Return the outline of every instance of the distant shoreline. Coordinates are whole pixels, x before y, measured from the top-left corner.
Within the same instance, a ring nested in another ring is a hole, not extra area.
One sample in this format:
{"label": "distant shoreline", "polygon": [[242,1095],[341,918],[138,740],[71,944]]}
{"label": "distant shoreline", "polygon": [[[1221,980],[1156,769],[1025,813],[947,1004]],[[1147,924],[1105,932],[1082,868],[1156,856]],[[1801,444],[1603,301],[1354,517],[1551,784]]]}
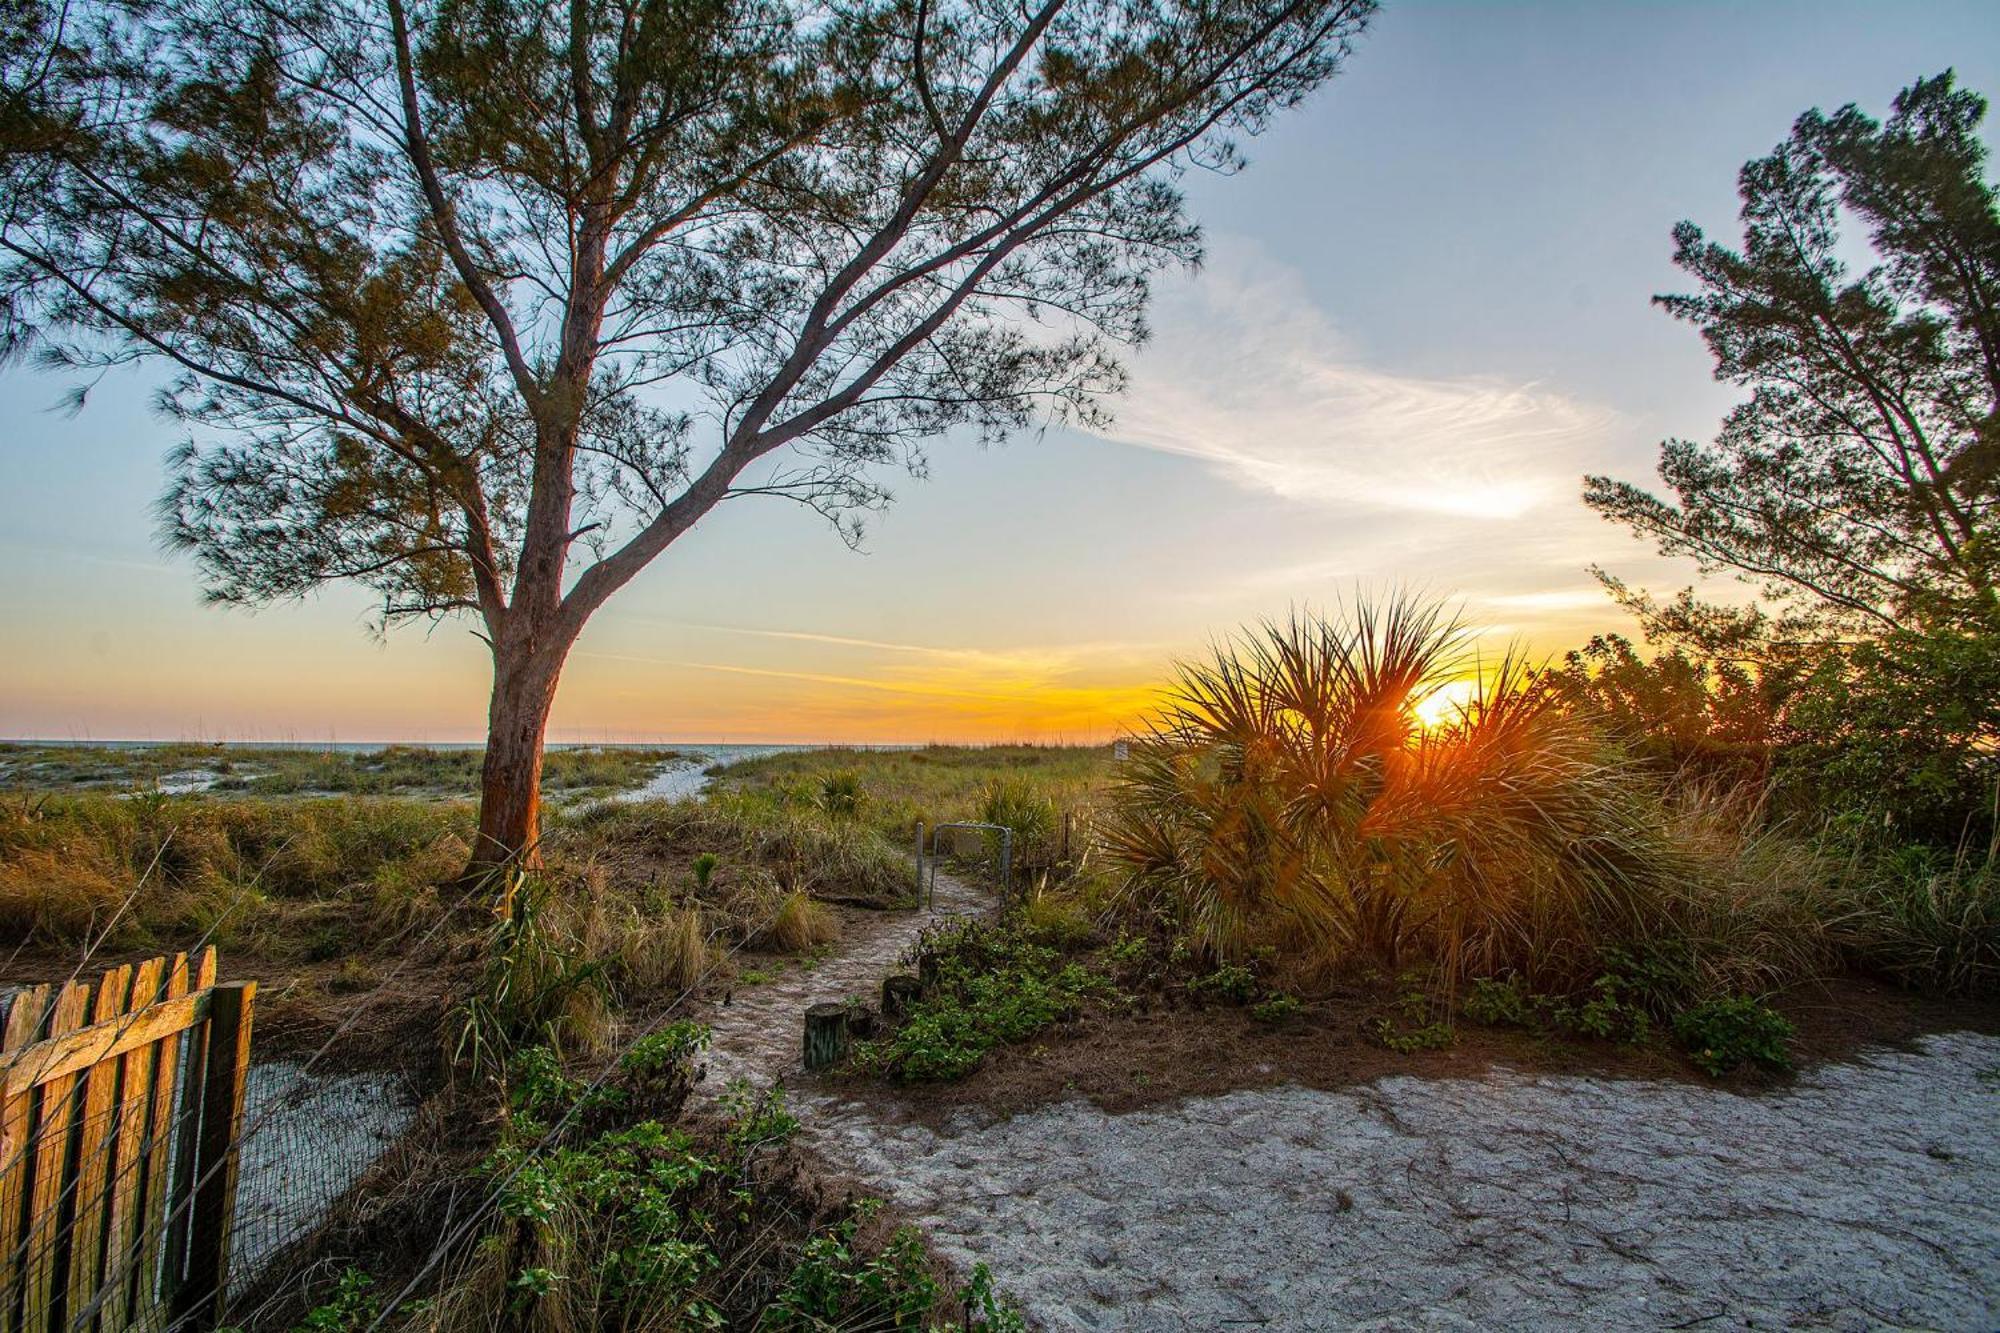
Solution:
{"label": "distant shoreline", "polygon": [[[129,749],[165,747],[199,747],[353,752],[362,753],[397,747],[436,750],[483,750],[484,741],[376,740],[134,739],[0,738],[0,746],[71,748]],[[844,749],[877,751],[916,750],[934,746],[975,749],[1027,746],[1050,748],[1090,748],[1093,743],[1009,741],[928,741],[884,742],[862,741],[765,741],[685,740],[630,741],[553,740],[546,743],[545,749],[623,749],[701,751],[755,748],[762,750],[799,750]]]}

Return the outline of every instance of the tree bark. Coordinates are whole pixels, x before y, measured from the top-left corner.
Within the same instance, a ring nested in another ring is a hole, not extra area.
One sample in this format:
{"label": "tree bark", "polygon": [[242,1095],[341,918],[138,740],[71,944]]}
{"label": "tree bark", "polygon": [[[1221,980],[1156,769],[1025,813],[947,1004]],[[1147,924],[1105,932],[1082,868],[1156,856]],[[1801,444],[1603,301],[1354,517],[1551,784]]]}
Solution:
{"label": "tree bark", "polygon": [[508,650],[505,639],[495,653],[495,676],[490,707],[487,745],[482,769],[479,827],[466,876],[480,876],[506,865],[532,869],[541,865],[539,815],[544,736],[561,670],[561,654],[527,654]]}

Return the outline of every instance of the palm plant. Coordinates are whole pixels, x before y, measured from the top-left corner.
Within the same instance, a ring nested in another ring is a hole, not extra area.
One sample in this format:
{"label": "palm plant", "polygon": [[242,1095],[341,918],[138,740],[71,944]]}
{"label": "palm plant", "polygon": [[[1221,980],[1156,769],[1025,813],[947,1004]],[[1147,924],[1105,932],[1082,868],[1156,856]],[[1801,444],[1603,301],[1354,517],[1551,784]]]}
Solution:
{"label": "palm plant", "polygon": [[1297,614],[1216,646],[1207,659],[1181,665],[1161,707],[1115,783],[1103,840],[1111,861],[1125,870],[1127,900],[1171,915],[1212,957],[1234,958],[1265,944],[1318,961],[1365,961],[1394,970],[1417,960],[1439,964],[1451,979],[1512,969],[1557,982],[1591,968],[1599,940],[1643,928],[1666,853],[1641,778],[1608,758],[1589,724],[1564,708],[1540,675],[1512,654],[1478,678],[1470,699],[1434,724],[1419,724],[1415,705],[1476,670],[1464,625],[1438,605],[1398,596],[1382,604],[1363,600],[1343,619]]}

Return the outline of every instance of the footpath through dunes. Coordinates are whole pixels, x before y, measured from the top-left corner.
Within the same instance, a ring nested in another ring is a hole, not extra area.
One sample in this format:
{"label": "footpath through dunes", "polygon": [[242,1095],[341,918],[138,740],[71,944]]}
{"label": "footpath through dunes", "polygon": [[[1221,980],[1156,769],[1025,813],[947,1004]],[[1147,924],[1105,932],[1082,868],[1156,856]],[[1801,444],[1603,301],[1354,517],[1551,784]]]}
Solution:
{"label": "footpath through dunes", "polygon": [[726,999],[699,1015],[713,1030],[706,1077],[696,1094],[714,1098],[731,1080],[742,1078],[759,1088],[782,1081],[791,1100],[804,1105],[796,1087],[803,1074],[803,1014],[809,1004],[859,997],[875,1003],[882,978],[894,970],[925,928],[948,919],[987,912],[998,904],[995,890],[939,870],[935,878],[935,893],[917,910],[877,910],[837,907],[842,933],[832,952],[816,964],[792,962],[770,979],[753,984],[737,984]]}
{"label": "footpath through dunes", "polygon": [[[1056,1330],[1427,1328],[2000,1327],[2000,1036],[1955,1032],[1817,1067],[1777,1090],[1747,1095],[1691,1082],[1533,1074],[1498,1066],[1480,1078],[1385,1077],[1338,1092],[1288,1087],[1197,1097],[1117,1115],[1076,1097],[1008,1118],[959,1109],[939,1125],[802,1073],[802,1014],[809,1003],[873,994],[933,914],[848,912],[840,951],[811,971],[795,969],[716,1006],[706,1097],[734,1078],[784,1083],[806,1147],[895,1204],[962,1268],[982,1260],[1037,1325]],[[990,891],[940,875],[936,916],[988,910]]]}

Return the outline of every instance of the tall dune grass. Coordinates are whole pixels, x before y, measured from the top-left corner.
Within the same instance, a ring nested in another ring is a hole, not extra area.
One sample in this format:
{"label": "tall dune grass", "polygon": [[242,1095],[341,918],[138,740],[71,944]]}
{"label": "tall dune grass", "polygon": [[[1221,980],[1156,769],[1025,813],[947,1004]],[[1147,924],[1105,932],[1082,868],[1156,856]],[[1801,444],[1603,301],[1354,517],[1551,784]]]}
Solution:
{"label": "tall dune grass", "polygon": [[440,910],[435,885],[464,865],[471,824],[470,807],[404,800],[351,798],[278,804],[163,797],[123,798],[93,795],[0,797],[0,940],[62,946],[92,941],[116,947],[177,943],[211,932],[219,944],[251,943],[278,953],[334,949],[337,942],[382,938]]}

